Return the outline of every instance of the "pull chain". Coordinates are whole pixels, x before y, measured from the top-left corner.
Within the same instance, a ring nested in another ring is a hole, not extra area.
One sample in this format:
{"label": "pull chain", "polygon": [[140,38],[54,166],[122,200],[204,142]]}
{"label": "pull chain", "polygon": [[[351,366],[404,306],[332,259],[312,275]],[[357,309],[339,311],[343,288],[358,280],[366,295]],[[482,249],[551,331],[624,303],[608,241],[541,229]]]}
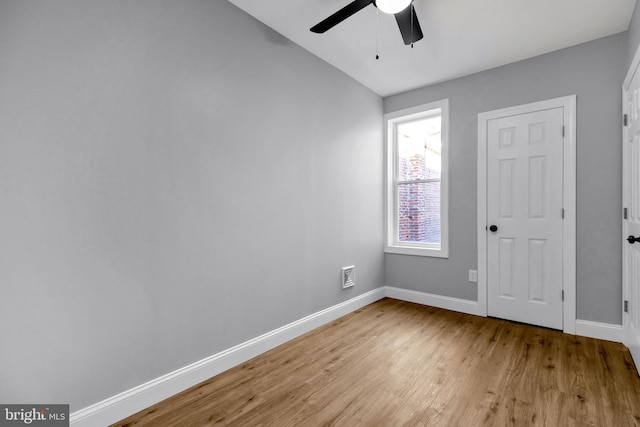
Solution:
{"label": "pull chain", "polygon": [[380,59],[379,58],[379,15],[377,7],[376,9],[376,60]]}
{"label": "pull chain", "polygon": [[410,3],[409,7],[411,8],[410,12],[411,24],[411,47],[413,50],[414,44],[413,39],[414,41],[413,33],[413,29],[414,13],[414,9],[411,3]]}

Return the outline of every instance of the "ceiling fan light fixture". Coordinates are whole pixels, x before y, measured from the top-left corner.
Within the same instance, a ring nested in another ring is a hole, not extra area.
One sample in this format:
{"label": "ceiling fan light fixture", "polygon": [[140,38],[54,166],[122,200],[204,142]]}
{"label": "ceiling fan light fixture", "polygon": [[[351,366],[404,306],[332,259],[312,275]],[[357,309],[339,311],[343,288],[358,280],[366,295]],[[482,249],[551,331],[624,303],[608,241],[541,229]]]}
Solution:
{"label": "ceiling fan light fixture", "polygon": [[375,3],[376,7],[382,12],[388,14],[395,14],[400,12],[407,8],[410,4],[412,0],[376,0]]}

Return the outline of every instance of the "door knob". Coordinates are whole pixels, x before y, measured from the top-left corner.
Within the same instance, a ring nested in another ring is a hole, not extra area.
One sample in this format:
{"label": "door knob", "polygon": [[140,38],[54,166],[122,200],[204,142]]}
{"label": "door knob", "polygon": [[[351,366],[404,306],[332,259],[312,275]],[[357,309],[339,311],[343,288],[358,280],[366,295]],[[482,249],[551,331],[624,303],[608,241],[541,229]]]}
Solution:
{"label": "door knob", "polygon": [[496,225],[491,225],[489,228],[490,231],[493,232],[497,232],[498,228]]}
{"label": "door knob", "polygon": [[632,244],[638,242],[640,242],[640,237],[635,237],[631,235],[626,239],[630,244]]}

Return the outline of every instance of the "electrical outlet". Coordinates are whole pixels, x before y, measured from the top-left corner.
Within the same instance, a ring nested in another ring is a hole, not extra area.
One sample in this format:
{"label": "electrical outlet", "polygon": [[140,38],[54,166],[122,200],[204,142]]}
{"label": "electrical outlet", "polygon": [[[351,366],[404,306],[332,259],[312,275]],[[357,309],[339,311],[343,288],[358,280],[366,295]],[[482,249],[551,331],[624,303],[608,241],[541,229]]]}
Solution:
{"label": "electrical outlet", "polygon": [[468,275],[468,280],[471,282],[476,282],[478,281],[477,270],[469,270]]}
{"label": "electrical outlet", "polygon": [[355,285],[355,266],[349,266],[347,267],[343,267],[341,270],[341,278],[342,288],[344,289],[352,287]]}

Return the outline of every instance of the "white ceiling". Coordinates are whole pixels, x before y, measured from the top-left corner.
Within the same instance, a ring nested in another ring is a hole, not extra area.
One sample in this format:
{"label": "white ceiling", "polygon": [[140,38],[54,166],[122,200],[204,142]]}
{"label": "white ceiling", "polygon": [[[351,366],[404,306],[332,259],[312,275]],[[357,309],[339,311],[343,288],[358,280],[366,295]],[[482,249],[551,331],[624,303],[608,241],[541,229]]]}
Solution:
{"label": "white ceiling", "polygon": [[412,48],[404,45],[393,15],[379,14],[379,49],[380,59],[376,61],[376,7],[370,5],[323,34],[316,34],[309,31],[311,27],[349,3],[352,0],[228,0],[286,37],[349,75],[380,95],[385,96],[485,70],[606,36],[627,30],[637,0],[414,0],[414,6],[425,37]]}

